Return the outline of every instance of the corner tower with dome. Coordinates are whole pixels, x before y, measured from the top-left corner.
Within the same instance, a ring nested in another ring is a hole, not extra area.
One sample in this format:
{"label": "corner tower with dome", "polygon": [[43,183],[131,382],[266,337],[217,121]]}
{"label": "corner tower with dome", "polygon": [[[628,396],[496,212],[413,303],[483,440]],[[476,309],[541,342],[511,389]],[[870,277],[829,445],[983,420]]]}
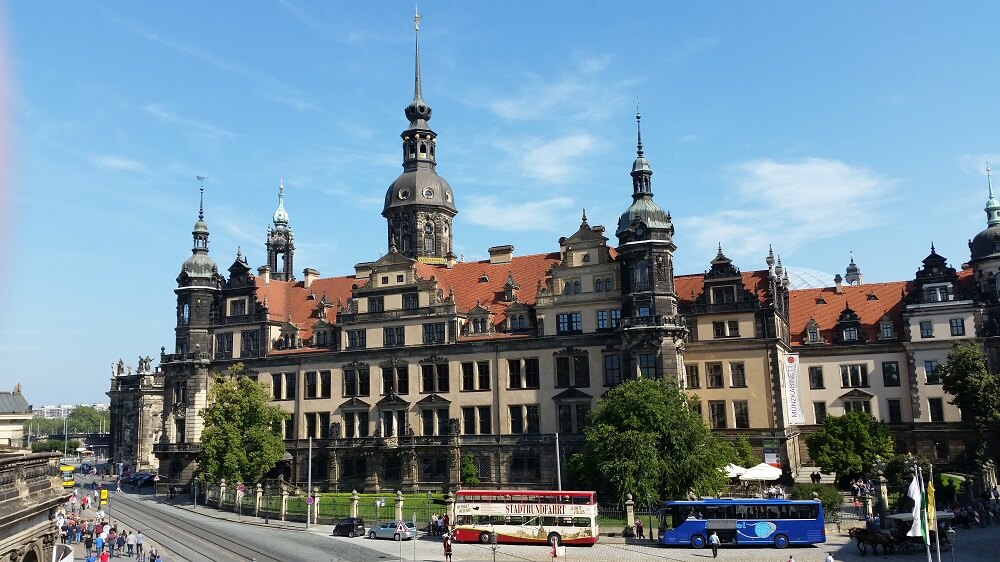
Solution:
{"label": "corner tower with dome", "polygon": [[403,171],[387,189],[382,215],[387,221],[387,249],[395,248],[398,253],[425,263],[442,264],[452,252],[452,223],[457,211],[451,185],[436,172],[436,133],[427,125],[433,111],[422,97],[419,43],[419,16],[415,16],[416,39],[414,87],[414,98],[404,110],[410,126],[401,133],[403,152]]}

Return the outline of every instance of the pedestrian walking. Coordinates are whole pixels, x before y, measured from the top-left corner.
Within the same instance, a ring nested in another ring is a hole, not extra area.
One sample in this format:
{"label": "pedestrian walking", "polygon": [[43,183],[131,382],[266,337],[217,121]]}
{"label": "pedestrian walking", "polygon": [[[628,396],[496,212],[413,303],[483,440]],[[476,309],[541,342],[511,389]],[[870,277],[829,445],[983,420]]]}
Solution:
{"label": "pedestrian walking", "polygon": [[128,534],[127,541],[127,556],[131,558],[134,554],[136,543],[137,545],[136,533],[134,532]]}
{"label": "pedestrian walking", "polygon": [[447,562],[452,562],[452,552],[453,548],[450,533],[445,533],[443,540],[443,544],[445,560]]}
{"label": "pedestrian walking", "polygon": [[834,557],[833,559],[832,553],[828,553],[824,561],[825,562],[835,562]]}
{"label": "pedestrian walking", "polygon": [[144,537],[141,531],[137,531],[135,535],[136,555],[137,560],[143,560],[145,553],[143,549],[143,541]]}
{"label": "pedestrian walking", "polygon": [[708,541],[712,552],[713,558],[717,558],[720,541],[716,531],[713,531],[709,537]]}

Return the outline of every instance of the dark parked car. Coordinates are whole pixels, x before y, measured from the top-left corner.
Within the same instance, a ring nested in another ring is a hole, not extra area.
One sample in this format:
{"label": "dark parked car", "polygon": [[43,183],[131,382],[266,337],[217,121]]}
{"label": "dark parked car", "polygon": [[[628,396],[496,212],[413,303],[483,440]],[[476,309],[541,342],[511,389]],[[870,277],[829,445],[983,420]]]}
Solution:
{"label": "dark parked car", "polygon": [[360,518],[353,518],[349,517],[340,520],[335,526],[332,532],[332,535],[353,537],[358,536],[364,536],[366,531],[363,520]]}

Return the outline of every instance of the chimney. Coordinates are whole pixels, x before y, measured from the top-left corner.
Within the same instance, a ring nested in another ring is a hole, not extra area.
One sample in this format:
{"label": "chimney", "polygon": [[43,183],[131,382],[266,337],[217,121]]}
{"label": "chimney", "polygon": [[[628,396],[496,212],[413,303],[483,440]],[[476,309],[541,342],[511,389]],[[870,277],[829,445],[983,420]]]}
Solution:
{"label": "chimney", "polygon": [[457,262],[457,256],[453,254],[450,250],[445,257],[445,264],[447,269],[453,269],[453,268]]}
{"label": "chimney", "polygon": [[839,294],[843,294],[843,288],[842,284],[843,280],[842,276],[839,273],[834,276],[835,288],[835,293],[839,295]]}
{"label": "chimney", "polygon": [[361,280],[368,279],[372,268],[372,262],[362,262],[355,264],[355,275],[356,279]]}
{"label": "chimney", "polygon": [[504,245],[491,247],[488,250],[490,256],[489,260],[490,264],[497,264],[510,263],[512,260],[512,255],[514,249],[512,245]]}
{"label": "chimney", "polygon": [[257,271],[258,271],[258,276],[262,279],[265,284],[269,284],[270,280],[270,273],[271,271],[269,266],[265,265],[259,267]]}
{"label": "chimney", "polygon": [[319,278],[320,274],[318,271],[312,268],[306,268],[303,270],[304,282],[304,288],[308,289],[315,280]]}

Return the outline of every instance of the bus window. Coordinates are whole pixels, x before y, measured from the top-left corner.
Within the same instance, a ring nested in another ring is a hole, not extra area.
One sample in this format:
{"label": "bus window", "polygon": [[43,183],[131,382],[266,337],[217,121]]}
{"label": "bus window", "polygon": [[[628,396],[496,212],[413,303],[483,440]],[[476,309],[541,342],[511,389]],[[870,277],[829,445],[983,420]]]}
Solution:
{"label": "bus window", "polygon": [[547,516],[542,518],[542,524],[545,526],[555,526],[556,524],[556,517]]}
{"label": "bus window", "polygon": [[461,515],[456,518],[456,525],[468,525],[472,524],[472,516],[466,515]]}
{"label": "bus window", "polygon": [[580,527],[585,528],[591,526],[591,521],[587,518],[578,517],[573,519],[573,527]]}
{"label": "bus window", "polygon": [[500,525],[504,524],[504,516],[496,515],[489,517],[489,519],[490,523],[494,525]]}

